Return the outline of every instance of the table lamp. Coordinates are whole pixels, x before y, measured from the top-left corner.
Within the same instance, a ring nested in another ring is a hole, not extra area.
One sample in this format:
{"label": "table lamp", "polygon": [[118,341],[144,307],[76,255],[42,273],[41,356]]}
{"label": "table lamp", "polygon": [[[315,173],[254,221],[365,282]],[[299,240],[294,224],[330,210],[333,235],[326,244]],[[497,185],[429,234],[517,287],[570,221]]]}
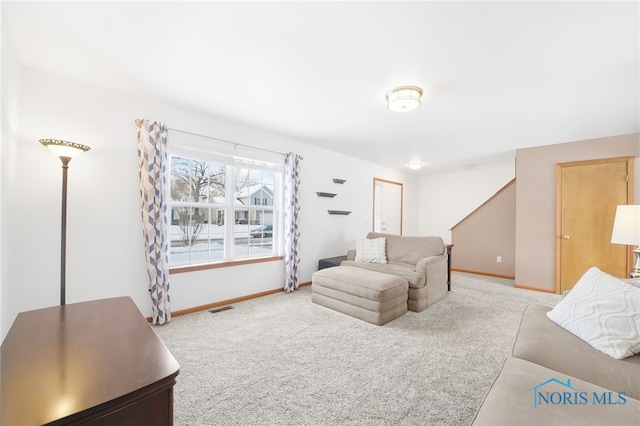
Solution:
{"label": "table lamp", "polygon": [[640,277],[640,250],[638,247],[640,244],[640,205],[621,205],[617,206],[611,240],[611,243],[630,245],[634,246],[633,252],[634,254],[634,264],[629,276],[631,278],[636,278]]}

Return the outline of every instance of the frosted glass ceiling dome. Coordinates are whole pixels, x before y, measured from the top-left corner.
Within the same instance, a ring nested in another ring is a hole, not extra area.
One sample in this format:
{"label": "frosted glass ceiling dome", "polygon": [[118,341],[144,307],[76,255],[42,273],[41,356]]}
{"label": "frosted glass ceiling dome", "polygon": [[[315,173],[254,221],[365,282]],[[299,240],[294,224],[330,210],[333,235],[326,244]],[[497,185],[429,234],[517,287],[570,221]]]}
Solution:
{"label": "frosted glass ceiling dome", "polygon": [[388,110],[395,112],[408,112],[417,109],[421,104],[421,97],[423,93],[422,89],[416,86],[402,86],[393,89],[386,94],[386,98],[388,103]]}

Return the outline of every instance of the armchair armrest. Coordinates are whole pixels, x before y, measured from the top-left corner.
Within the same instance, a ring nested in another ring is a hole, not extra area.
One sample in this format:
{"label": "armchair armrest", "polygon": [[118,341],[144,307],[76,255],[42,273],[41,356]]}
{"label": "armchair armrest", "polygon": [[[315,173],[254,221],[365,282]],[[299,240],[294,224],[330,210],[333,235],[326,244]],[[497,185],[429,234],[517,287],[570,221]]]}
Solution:
{"label": "armchair armrest", "polygon": [[444,261],[446,262],[446,255],[435,255],[419,259],[415,267],[416,271],[422,273],[426,275],[428,271],[432,266]]}
{"label": "armchair armrest", "polygon": [[432,282],[441,282],[446,283],[447,279],[447,255],[436,255],[434,256],[429,256],[418,260],[416,267],[416,271],[425,275],[427,285]]}
{"label": "armchair armrest", "polygon": [[349,249],[347,252],[347,260],[355,260],[356,250],[357,249]]}

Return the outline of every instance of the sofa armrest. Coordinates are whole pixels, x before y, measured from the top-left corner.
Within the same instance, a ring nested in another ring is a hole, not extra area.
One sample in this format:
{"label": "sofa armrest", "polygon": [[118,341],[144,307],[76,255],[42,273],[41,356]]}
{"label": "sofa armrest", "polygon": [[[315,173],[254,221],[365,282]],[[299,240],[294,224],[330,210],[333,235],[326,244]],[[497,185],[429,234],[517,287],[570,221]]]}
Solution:
{"label": "sofa armrest", "polygon": [[347,260],[355,260],[356,250],[357,249],[349,249],[347,252]]}
{"label": "sofa armrest", "polygon": [[416,271],[424,275],[426,279],[425,285],[441,282],[446,286],[447,276],[447,255],[436,255],[434,256],[429,256],[418,260],[416,267]]}
{"label": "sofa armrest", "polygon": [[436,265],[442,262],[446,262],[446,256],[442,255],[437,255],[433,256],[429,256],[424,258],[419,259],[415,267],[416,271],[422,273],[426,275],[428,271],[432,266],[432,265]]}

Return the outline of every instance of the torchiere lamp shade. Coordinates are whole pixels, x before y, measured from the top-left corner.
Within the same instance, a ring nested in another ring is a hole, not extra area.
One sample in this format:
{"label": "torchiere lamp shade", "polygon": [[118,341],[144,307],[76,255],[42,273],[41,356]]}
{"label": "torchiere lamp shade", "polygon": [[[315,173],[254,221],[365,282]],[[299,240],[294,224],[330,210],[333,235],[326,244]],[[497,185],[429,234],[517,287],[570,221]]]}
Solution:
{"label": "torchiere lamp shade", "polygon": [[43,145],[47,147],[53,152],[60,157],[72,158],[85,152],[90,150],[91,148],[87,146],[78,143],[54,139],[40,139],[39,142]]}

